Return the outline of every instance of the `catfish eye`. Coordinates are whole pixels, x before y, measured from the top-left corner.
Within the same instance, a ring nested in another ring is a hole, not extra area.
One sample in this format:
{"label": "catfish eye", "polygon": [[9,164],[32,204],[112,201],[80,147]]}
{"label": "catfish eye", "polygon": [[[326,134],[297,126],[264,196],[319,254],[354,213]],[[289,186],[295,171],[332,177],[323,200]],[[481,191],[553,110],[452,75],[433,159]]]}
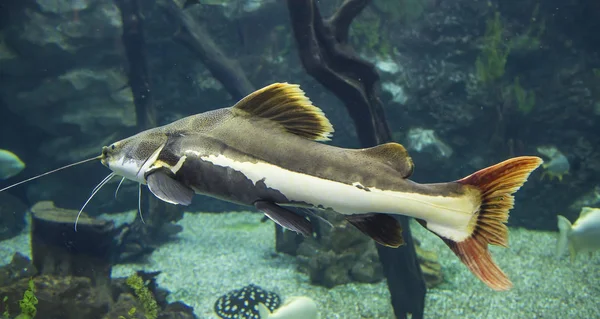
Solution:
{"label": "catfish eye", "polygon": [[110,146],[112,151],[113,150],[115,149],[115,145],[113,144]]}

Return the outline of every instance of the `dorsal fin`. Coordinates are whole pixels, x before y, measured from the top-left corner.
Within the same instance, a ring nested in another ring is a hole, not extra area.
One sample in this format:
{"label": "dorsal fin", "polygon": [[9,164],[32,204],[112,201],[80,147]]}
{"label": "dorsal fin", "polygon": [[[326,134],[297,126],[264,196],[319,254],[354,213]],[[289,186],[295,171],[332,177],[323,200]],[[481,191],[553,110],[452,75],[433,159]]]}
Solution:
{"label": "dorsal fin", "polygon": [[412,159],[405,148],[400,144],[392,142],[369,148],[359,150],[365,153],[369,156],[374,158],[388,165],[396,170],[401,174],[403,178],[407,178],[411,176],[414,170],[414,165]]}
{"label": "dorsal fin", "polygon": [[309,139],[317,141],[325,141],[329,140],[334,130],[330,122],[325,116],[321,109],[313,105],[310,100],[298,86],[300,85],[284,83],[274,83],[250,94],[235,104],[232,108],[237,115],[248,116],[255,116],[271,120],[281,125],[284,130],[290,133]]}
{"label": "dorsal fin", "polygon": [[589,214],[594,212],[594,211],[598,210],[597,208],[587,207],[582,207],[582,208],[580,212],[579,218],[581,218]]}

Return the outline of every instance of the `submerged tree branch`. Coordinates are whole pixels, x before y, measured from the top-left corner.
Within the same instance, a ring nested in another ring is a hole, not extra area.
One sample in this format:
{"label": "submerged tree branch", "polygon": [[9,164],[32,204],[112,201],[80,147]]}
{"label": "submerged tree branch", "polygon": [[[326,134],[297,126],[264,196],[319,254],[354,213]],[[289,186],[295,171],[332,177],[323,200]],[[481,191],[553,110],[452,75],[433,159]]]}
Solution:
{"label": "submerged tree branch", "polygon": [[[144,34],[143,17],[141,13],[139,0],[115,0],[122,14],[123,28],[122,40],[126,53],[129,69],[128,78],[135,105],[138,130],[146,130],[157,126],[156,108],[152,100],[152,94],[146,54],[147,52]],[[177,225],[169,223],[183,218],[183,210],[177,206],[166,203],[153,196],[144,195],[142,205],[146,223],[142,223],[142,219],[136,219],[132,224],[122,228],[120,237],[121,255],[118,259],[122,260],[133,258],[134,259],[152,251],[161,243],[180,230]]]}
{"label": "submerged tree branch", "polygon": [[160,2],[165,8],[167,13],[178,22],[183,29],[182,32],[178,33],[177,38],[193,52],[197,53],[200,59],[213,76],[225,87],[226,91],[230,93],[234,99],[239,100],[254,91],[254,87],[247,78],[244,72],[236,60],[229,59],[212,39],[203,26],[195,21],[193,17],[187,12],[182,9],[172,0],[165,0]]}
{"label": "submerged tree branch", "polygon": [[152,103],[148,72],[147,69],[147,60],[145,46],[145,41],[143,31],[143,18],[140,12],[139,0],[115,0],[121,12],[123,27],[122,42],[124,46],[129,67],[128,78],[134,101],[136,112],[138,128],[143,129],[148,129],[156,126],[156,111]]}
{"label": "submerged tree branch", "polygon": [[[323,21],[315,0],[287,0],[288,7],[301,61],[308,73],[343,101],[355,124],[361,145],[365,148],[391,141],[391,132],[385,118],[383,107],[376,91],[379,80],[379,76],[373,64],[358,57],[347,43],[350,23],[370,1],[366,0],[346,0],[338,11],[330,19]],[[398,217],[403,229],[406,245],[396,249],[377,245],[379,256],[384,269],[392,299],[392,304],[397,318],[407,318],[410,312],[415,319],[423,317],[426,288],[417,257],[407,217]]]}

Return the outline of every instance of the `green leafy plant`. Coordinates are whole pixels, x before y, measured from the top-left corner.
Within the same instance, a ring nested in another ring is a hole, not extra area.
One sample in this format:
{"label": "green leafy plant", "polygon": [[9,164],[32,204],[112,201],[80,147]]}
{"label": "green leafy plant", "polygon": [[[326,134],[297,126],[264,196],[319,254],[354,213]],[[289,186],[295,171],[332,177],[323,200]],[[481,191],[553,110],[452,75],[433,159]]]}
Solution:
{"label": "green leafy plant", "polygon": [[[36,307],[38,303],[38,299],[35,295],[35,287],[33,279],[31,278],[28,283],[28,289],[24,292],[23,297],[24,298],[19,301],[19,305],[21,312],[15,319],[32,319],[36,316],[37,312],[37,308]],[[6,310],[5,314],[8,316],[8,312]]]}
{"label": "green leafy plant", "polygon": [[480,54],[477,58],[475,65],[477,78],[481,83],[489,84],[500,78],[504,75],[506,62],[511,49],[509,44],[506,43],[503,38],[503,26],[500,19],[500,13],[496,12],[493,18],[488,19],[486,23],[486,30],[483,39],[483,46]]}
{"label": "green leafy plant", "polygon": [[541,38],[545,31],[546,27],[545,19],[539,16],[539,3],[534,7],[531,18],[531,22],[527,30],[519,36],[515,38],[511,41],[511,46],[514,51],[523,51],[521,52],[531,51],[539,49],[542,44]]}
{"label": "green leafy plant", "polygon": [[[127,278],[126,283],[134,292],[138,300],[142,305],[145,315],[146,319],[156,319],[158,315],[158,306],[156,301],[152,293],[144,283],[143,279],[136,273],[135,273]],[[136,308],[129,309],[129,315],[132,316],[136,313]],[[123,317],[118,319],[124,319]]]}
{"label": "green leafy plant", "polygon": [[516,77],[514,81],[513,90],[514,95],[517,103],[518,110],[524,114],[527,114],[531,112],[535,105],[535,96],[534,92],[525,90],[520,84],[519,77]]}
{"label": "green leafy plant", "polygon": [[134,318],[134,316],[137,311],[136,307],[132,307],[128,312],[128,317],[123,316],[119,316],[118,319],[123,319]]}

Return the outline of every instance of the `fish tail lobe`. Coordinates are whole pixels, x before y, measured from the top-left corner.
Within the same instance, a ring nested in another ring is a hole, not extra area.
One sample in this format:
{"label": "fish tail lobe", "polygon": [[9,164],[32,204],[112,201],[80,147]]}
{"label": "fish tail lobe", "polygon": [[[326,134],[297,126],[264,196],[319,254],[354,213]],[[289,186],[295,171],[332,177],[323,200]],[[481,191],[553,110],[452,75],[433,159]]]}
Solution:
{"label": "fish tail lobe", "polygon": [[557,252],[556,250],[557,257],[563,256],[568,244],[571,255],[571,259],[573,259],[576,253],[573,247],[572,243],[569,242],[568,237],[572,229],[572,225],[570,221],[563,216],[559,215],[557,217],[557,224],[559,231],[559,235],[557,243]]}
{"label": "fish tail lobe", "polygon": [[457,181],[461,184],[473,187],[479,191],[481,204],[477,213],[473,215],[472,226],[472,232],[469,237],[459,242],[443,238],[446,243],[451,249],[469,269],[475,275],[492,289],[497,290],[507,290],[511,288],[512,284],[508,277],[493,260],[488,248],[489,244],[508,247],[508,229],[505,224],[508,219],[509,210],[514,207],[514,199],[513,195],[526,181],[531,172],[543,163],[542,158],[530,156],[512,158],[492,166],[485,168]]}

